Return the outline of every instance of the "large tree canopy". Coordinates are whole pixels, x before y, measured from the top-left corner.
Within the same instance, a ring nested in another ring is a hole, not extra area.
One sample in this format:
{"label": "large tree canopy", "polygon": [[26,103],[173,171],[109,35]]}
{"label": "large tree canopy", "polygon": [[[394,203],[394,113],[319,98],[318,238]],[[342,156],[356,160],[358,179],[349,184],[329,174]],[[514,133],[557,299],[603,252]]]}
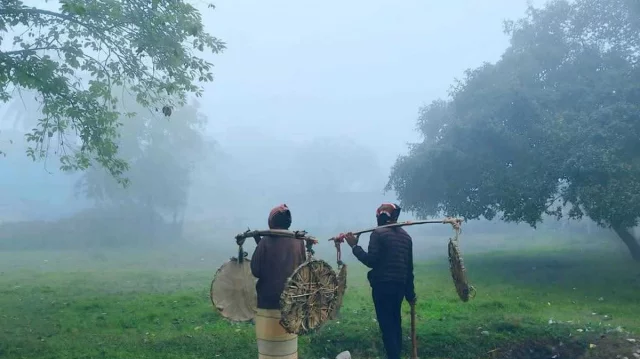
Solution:
{"label": "large tree canopy", "polygon": [[640,246],[629,230],[638,224],[640,210],[640,3],[634,0],[577,0],[549,2],[542,10],[530,7],[524,19],[506,24],[506,32],[511,38],[511,44],[498,62],[467,71],[465,78],[454,86],[448,100],[435,101],[421,110],[418,125],[423,141],[412,146],[408,155],[400,157],[393,169],[387,188],[395,190],[404,206],[423,217],[442,213],[463,216],[469,219],[501,217],[504,221],[525,222],[535,227],[546,213],[561,217],[563,204],[571,209],[567,214],[574,219],[586,215],[602,226],[611,227],[627,245],[635,259],[640,260]]}
{"label": "large tree canopy", "polygon": [[[78,193],[99,204],[107,211],[119,211],[123,208],[135,209],[140,225],[149,230],[154,230],[170,221],[179,232],[182,225],[194,168],[201,164],[200,159],[204,158],[203,151],[210,143],[203,133],[203,129],[208,119],[201,113],[197,101],[188,105],[177,108],[171,120],[154,118],[149,112],[139,106],[124,106],[129,110],[136,110],[136,115],[130,120],[123,123],[122,136],[117,140],[121,157],[132,166],[126,175],[131,184],[124,189],[104,168],[92,167],[85,171],[77,184]],[[127,105],[136,105],[135,98],[125,98]]]}
{"label": "large tree canopy", "polygon": [[216,53],[224,49],[225,44],[204,31],[201,16],[197,9],[184,0],[161,1],[139,0],[59,0],[59,10],[47,10],[47,1],[34,1],[35,7],[30,7],[20,0],[4,0],[0,5],[0,85],[0,101],[5,102],[18,95],[21,89],[34,90],[38,95],[37,101],[42,104],[42,115],[36,128],[26,136],[32,144],[27,154],[34,159],[46,157],[53,141],[63,149],[57,151],[64,170],[87,169],[94,161],[107,169],[111,175],[120,178],[129,165],[118,156],[117,137],[123,113],[117,105],[119,99],[111,90],[115,87],[126,87],[140,104],[148,108],[161,108],[168,115],[172,107],[183,105],[189,93],[201,94],[198,82],[212,81],[212,64],[198,55],[206,51]]}

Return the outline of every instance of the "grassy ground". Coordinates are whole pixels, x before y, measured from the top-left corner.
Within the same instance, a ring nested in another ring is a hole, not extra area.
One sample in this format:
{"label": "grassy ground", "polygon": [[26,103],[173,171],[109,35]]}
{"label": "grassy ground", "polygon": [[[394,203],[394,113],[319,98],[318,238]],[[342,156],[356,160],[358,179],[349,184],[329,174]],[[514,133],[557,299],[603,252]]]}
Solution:
{"label": "grassy ground", "polygon": [[[202,253],[126,254],[19,253],[0,253],[0,358],[231,358],[257,358],[253,327],[249,324],[228,324],[214,311],[208,297],[209,284],[220,261],[212,264]],[[470,280],[478,290],[477,298],[468,303],[462,303],[455,294],[444,257],[417,265],[418,325],[419,355],[423,358],[614,358],[619,355],[631,358],[636,344],[626,341],[640,331],[640,266],[627,260],[625,256],[593,252],[579,253],[538,250],[527,254],[499,253],[469,255],[465,257]],[[343,350],[350,350],[354,358],[383,358],[382,347],[364,269],[358,263],[350,263],[348,288],[340,319],[329,323],[315,334],[300,338],[300,358],[332,358]],[[404,325],[408,337],[409,322],[408,309],[405,305]],[[407,337],[406,352],[408,358],[409,342]]]}

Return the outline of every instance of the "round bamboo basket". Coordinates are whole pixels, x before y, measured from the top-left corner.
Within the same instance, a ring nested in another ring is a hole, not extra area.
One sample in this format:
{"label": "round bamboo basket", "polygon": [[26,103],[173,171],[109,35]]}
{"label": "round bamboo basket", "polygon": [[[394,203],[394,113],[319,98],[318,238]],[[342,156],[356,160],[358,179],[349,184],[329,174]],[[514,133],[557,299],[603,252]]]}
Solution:
{"label": "round bamboo basket", "polygon": [[250,267],[250,260],[244,259],[240,263],[235,257],[221,266],[217,271],[211,284],[210,297],[213,305],[225,319],[235,322],[247,322],[253,320],[256,314],[257,308],[257,294],[255,286],[257,279],[252,275]]}
{"label": "round bamboo basket", "polygon": [[282,293],[280,301],[281,307],[281,324],[289,333],[303,335],[318,329],[330,318],[338,303],[338,277],[329,264],[322,260],[312,259],[299,266],[288,280]]}

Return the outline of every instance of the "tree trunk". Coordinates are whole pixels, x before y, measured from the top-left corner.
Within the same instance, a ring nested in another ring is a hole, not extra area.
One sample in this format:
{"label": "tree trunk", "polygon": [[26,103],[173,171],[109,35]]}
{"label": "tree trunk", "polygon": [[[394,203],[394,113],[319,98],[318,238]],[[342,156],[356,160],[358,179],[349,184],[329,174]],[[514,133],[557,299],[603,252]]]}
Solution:
{"label": "tree trunk", "polygon": [[622,240],[628,248],[630,252],[633,259],[640,262],[640,245],[636,239],[631,233],[629,229],[618,226],[614,226],[613,229],[616,233]]}

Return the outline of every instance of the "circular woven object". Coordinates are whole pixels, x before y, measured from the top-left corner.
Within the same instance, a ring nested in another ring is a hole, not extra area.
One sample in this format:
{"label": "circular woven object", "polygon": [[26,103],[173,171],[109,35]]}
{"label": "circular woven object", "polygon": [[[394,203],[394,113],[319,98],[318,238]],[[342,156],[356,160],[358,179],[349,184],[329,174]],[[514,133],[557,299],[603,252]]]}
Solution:
{"label": "circular woven object", "polygon": [[466,272],[459,248],[457,239],[450,239],[448,246],[448,253],[450,269],[453,281],[457,292],[460,298],[463,302],[467,302],[471,298],[475,297],[475,289],[467,283]]}
{"label": "circular woven object", "polygon": [[281,324],[289,333],[301,335],[306,334],[318,328],[329,319],[337,304],[338,294],[338,278],[329,264],[321,260],[311,260],[300,265],[286,282],[284,290],[281,295],[280,303],[281,309]]}
{"label": "circular woven object", "polygon": [[347,265],[342,265],[337,275],[338,284],[336,305],[334,306],[334,310],[331,312],[330,319],[336,319],[339,315],[340,310],[342,306],[344,294],[345,294],[347,286]]}
{"label": "circular woven object", "polygon": [[251,321],[255,317],[257,309],[257,293],[255,288],[256,278],[252,275],[250,267],[250,262],[247,258],[241,262],[234,258],[221,266],[217,271],[211,284],[210,294],[212,303],[222,316],[231,321],[238,322],[244,322]]}

